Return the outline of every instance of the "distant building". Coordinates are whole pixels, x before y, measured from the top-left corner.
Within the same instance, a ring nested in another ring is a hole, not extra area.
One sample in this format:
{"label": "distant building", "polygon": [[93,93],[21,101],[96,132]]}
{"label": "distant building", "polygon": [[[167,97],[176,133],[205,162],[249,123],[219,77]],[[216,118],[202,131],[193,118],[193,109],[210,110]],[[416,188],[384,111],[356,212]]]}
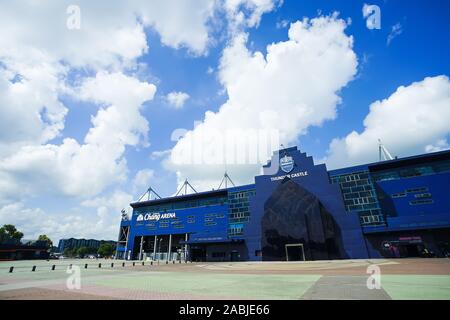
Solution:
{"label": "distant building", "polygon": [[68,239],[62,239],[59,241],[58,248],[58,252],[62,253],[67,249],[71,249],[85,247],[92,249],[98,249],[102,244],[107,243],[111,244],[116,247],[116,242],[111,240],[107,240],[85,239],[80,239],[70,238]]}
{"label": "distant building", "polygon": [[4,243],[0,244],[0,261],[19,260],[44,259],[48,259],[49,255],[48,242],[44,241],[23,240],[19,242]]}

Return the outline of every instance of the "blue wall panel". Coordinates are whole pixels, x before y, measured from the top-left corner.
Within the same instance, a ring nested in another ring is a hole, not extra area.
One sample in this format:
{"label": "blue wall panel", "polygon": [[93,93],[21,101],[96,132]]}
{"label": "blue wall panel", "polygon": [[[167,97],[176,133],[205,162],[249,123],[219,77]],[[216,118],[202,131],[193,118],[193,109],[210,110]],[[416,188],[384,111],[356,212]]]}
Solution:
{"label": "blue wall panel", "polygon": [[[330,183],[327,171],[325,165],[314,165],[312,158],[294,148],[285,149],[287,155],[293,158],[295,165],[293,170],[289,173],[292,180],[318,198],[328,212],[331,213],[341,232],[344,249],[348,258],[366,258],[367,254],[358,217],[350,214],[345,211],[339,186]],[[261,220],[265,211],[264,206],[267,200],[282,181],[278,180],[273,181],[271,178],[287,175],[280,168],[277,173],[273,175],[264,175],[255,177],[256,196],[251,202],[251,222],[248,226],[245,232],[245,236],[249,252],[249,256],[251,260],[259,260],[262,258],[255,256],[255,252],[261,249]],[[294,177],[298,172],[307,172],[307,175]],[[276,152],[272,158],[272,163],[279,156]],[[285,156],[284,152],[281,156]]]}

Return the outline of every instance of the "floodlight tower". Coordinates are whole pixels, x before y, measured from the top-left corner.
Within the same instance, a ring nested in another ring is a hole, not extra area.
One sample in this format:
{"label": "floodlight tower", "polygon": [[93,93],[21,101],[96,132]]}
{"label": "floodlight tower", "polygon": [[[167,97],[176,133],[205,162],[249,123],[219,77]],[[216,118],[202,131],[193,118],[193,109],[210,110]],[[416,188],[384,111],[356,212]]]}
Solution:
{"label": "floodlight tower", "polygon": [[161,196],[151,187],[149,187],[145,193],[139,198],[138,202],[140,202],[146,195],[147,197],[147,199],[143,201],[147,201],[152,200],[152,194],[154,195],[154,199],[161,199]]}
{"label": "floodlight tower", "polygon": [[378,139],[379,147],[379,161],[386,160],[392,160],[394,159],[390,153],[386,148],[381,142],[381,139]]}
{"label": "floodlight tower", "polygon": [[218,189],[222,189],[221,188],[223,184],[226,190],[228,186],[227,182],[230,182],[234,188],[235,186],[235,185],[233,181],[232,181],[230,177],[227,173],[226,170],[224,174],[224,175],[220,184],[218,188]]}
{"label": "floodlight tower", "polygon": [[[181,195],[187,195],[188,193],[188,186],[194,193],[198,193],[197,192],[189,182],[188,179],[185,179],[185,181],[178,191],[177,192],[175,196]],[[184,188],[184,194],[182,192]]]}

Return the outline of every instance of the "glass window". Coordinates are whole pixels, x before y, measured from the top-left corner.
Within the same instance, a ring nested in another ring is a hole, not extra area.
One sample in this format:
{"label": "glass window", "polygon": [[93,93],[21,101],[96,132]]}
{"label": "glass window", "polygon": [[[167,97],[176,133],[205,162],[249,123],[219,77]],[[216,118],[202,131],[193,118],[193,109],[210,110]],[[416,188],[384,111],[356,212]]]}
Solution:
{"label": "glass window", "polygon": [[428,188],[426,187],[421,187],[419,188],[415,188],[407,189],[406,192],[409,193],[424,192],[428,191]]}
{"label": "glass window", "polygon": [[422,200],[414,200],[409,202],[410,205],[417,205],[432,204],[434,201],[431,199],[426,199]]}
{"label": "glass window", "polygon": [[421,193],[419,194],[415,194],[414,197],[417,198],[430,198],[432,197],[431,193]]}

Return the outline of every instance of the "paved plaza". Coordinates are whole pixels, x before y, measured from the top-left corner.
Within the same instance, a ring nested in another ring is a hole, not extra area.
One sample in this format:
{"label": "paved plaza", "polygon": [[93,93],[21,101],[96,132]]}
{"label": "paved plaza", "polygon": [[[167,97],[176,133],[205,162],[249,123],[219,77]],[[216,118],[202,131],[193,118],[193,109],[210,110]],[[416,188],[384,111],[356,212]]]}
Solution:
{"label": "paved plaza", "polygon": [[[129,261],[122,267],[122,261],[106,260],[65,260],[0,262],[0,299],[177,299],[186,300],[209,299],[252,299],[369,299],[374,300],[397,299],[450,299],[450,259],[375,259],[373,260],[347,260],[300,262],[246,262],[153,264],[137,262],[133,263]],[[369,276],[368,267],[376,265],[380,268],[381,289],[368,289],[367,282]],[[70,280],[71,289],[67,286],[68,278],[75,274],[66,272],[70,265],[77,266],[71,269],[80,271],[80,288],[73,287],[74,282]],[[31,271],[33,266],[36,266],[35,272]],[[9,272],[12,265],[13,271]]]}

